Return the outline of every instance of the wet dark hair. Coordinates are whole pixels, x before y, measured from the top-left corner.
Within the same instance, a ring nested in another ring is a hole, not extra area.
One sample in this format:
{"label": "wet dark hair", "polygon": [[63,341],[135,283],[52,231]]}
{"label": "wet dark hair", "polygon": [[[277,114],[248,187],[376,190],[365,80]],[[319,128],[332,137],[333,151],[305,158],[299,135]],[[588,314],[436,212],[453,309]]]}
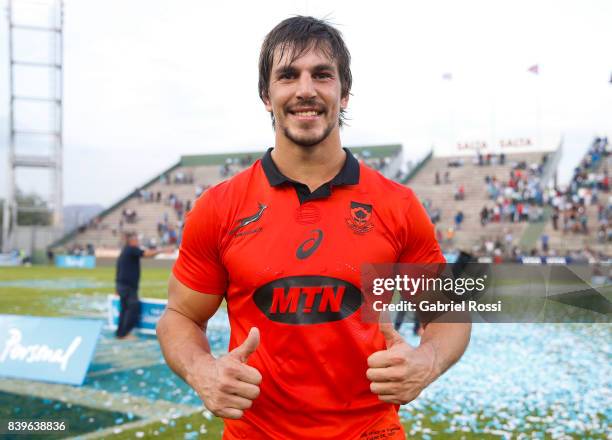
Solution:
{"label": "wet dark hair", "polygon": [[[281,59],[287,55],[288,65],[312,48],[322,52],[332,60],[337,62],[338,69],[341,86],[341,97],[347,97],[350,93],[352,82],[352,76],[350,68],[350,54],[343,40],[340,32],[324,20],[308,16],[296,16],[284,20],[268,33],[262,45],[259,60],[259,95],[262,100],[268,98],[270,79],[274,58],[274,51],[279,47]],[[339,126],[343,126],[346,118],[345,110],[341,108],[339,118]],[[274,127],[274,116],[271,112],[272,122]]]}

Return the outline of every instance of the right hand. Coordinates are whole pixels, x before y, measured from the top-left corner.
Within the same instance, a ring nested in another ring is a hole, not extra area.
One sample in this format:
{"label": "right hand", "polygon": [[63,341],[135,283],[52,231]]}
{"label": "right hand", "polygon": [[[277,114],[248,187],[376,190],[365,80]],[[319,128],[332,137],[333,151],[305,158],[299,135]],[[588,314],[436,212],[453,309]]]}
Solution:
{"label": "right hand", "polygon": [[244,342],[227,354],[204,364],[191,377],[190,384],[195,390],[203,401],[206,408],[218,417],[233,419],[241,418],[245,410],[251,407],[253,400],[257,398],[260,392],[259,384],[261,383],[262,377],[259,371],[253,367],[246,364],[249,356],[257,349],[260,339],[259,330],[253,326]]}

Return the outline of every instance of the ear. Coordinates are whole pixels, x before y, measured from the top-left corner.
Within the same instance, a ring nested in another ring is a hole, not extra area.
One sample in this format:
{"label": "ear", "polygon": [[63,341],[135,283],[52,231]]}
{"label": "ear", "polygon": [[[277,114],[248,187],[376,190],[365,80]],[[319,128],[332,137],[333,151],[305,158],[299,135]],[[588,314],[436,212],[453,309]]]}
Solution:
{"label": "ear", "polygon": [[348,106],[349,99],[350,93],[346,93],[348,94],[346,96],[341,98],[340,105],[343,110],[345,110]]}
{"label": "ear", "polygon": [[271,113],[273,109],[272,108],[271,102],[267,93],[262,99],[262,100],[264,103],[266,110]]}

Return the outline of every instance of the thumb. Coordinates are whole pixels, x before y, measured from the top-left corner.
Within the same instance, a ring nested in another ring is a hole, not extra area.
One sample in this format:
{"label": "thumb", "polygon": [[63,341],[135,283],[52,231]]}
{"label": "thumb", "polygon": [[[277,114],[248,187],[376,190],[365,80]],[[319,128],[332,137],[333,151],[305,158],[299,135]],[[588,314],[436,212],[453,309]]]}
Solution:
{"label": "thumb", "polygon": [[260,342],[260,335],[259,331],[257,327],[252,327],[249,332],[247,337],[242,344],[231,351],[230,355],[245,363],[250,355],[256,350]]}
{"label": "thumb", "polygon": [[387,349],[391,348],[394,345],[405,342],[400,334],[396,331],[391,323],[386,322],[379,324],[380,331],[383,335],[385,339]]}

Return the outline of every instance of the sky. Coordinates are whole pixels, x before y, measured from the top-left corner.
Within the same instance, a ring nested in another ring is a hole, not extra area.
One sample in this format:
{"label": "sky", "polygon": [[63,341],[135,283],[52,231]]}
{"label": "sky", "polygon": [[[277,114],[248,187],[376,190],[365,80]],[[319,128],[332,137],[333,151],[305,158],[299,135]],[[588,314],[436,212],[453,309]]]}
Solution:
{"label": "sky", "polygon": [[[352,56],[353,87],[348,112],[350,126],[342,128],[343,145],[372,145],[403,143],[406,160],[419,160],[434,146],[441,151],[458,140],[533,137],[549,148],[563,139],[562,179],[567,177],[595,135],[612,135],[612,59],[610,55],[612,4],[609,0],[526,0],[498,1],[486,0],[374,1],[247,1],[205,2],[194,0],[65,0],[64,47],[64,203],[109,205],[186,155],[239,151],[263,151],[274,142],[270,120],[257,93],[259,48],[267,32],[283,19],[299,13],[329,19],[342,32]],[[6,193],[6,159],[8,148],[8,24],[2,13],[0,33],[0,198]],[[18,54],[32,58],[45,54],[46,42],[21,34]],[[48,180],[39,173],[21,173],[20,187],[30,191],[48,192]],[[41,78],[20,76],[20,88],[35,90]],[[19,114],[20,122],[35,120],[38,112],[22,107]],[[526,70],[537,63],[538,76]],[[0,0],[0,8],[5,9],[8,0]],[[445,72],[453,75],[451,80],[442,79]]]}

